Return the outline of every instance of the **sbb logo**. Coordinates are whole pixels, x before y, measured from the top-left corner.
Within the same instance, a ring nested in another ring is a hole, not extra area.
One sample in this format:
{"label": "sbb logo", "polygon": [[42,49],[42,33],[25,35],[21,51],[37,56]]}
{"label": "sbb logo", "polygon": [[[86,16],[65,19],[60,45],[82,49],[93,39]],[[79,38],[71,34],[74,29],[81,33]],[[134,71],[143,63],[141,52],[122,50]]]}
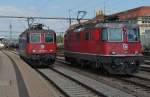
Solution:
{"label": "sbb logo", "polygon": [[128,44],[123,44],[123,48],[124,50],[128,50]]}

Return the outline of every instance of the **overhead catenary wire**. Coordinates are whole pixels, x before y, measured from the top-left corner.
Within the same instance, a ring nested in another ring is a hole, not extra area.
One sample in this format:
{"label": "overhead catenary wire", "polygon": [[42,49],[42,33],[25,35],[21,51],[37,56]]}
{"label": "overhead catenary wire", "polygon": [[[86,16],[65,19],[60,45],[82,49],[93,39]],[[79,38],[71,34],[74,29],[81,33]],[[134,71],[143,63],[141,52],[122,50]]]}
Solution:
{"label": "overhead catenary wire", "polygon": [[[16,18],[25,19],[48,19],[61,20],[70,20],[68,19],[76,20],[76,18],[70,18],[66,17],[68,18],[64,17],[41,17],[35,16],[37,17],[27,16],[7,16],[3,15],[3,17],[1,14],[0,18],[12,18],[16,19],[14,18],[18,19]],[[91,20],[89,19],[82,19],[85,20]]]}

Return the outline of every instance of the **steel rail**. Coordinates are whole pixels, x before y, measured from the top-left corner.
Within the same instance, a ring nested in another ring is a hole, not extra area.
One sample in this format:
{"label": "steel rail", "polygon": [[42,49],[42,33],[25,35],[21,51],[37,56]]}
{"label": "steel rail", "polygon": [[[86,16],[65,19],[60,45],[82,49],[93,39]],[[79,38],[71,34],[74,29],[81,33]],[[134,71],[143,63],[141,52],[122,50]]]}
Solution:
{"label": "steel rail", "polygon": [[[73,71],[77,72],[81,72],[81,75],[84,75],[94,79],[105,84],[111,85],[110,86],[118,89],[127,93],[135,95],[137,97],[141,97],[141,95],[143,95],[142,97],[150,97],[146,95],[149,95],[150,89],[149,90],[150,85],[149,83],[149,79],[141,78],[142,80],[146,80],[147,82],[146,86],[147,85],[149,85],[145,87],[145,85],[141,85],[142,83],[142,82],[138,84],[139,83],[135,83],[135,85],[133,81],[133,83],[123,80],[119,79],[121,78],[117,76],[113,76],[113,75],[108,77],[104,77],[98,74],[94,74],[97,72],[93,72],[88,70],[80,70],[79,68],[71,67],[65,64],[67,64],[71,64],[64,61],[62,59],[58,59],[57,57],[57,62],[62,63],[64,64],[64,65],[62,65],[59,66],[63,67],[67,69],[69,68],[69,70],[71,69]],[[127,78],[129,78],[132,76],[130,75],[131,76]],[[126,76],[122,76],[125,77],[126,79]],[[118,82],[118,86],[117,84]]]}
{"label": "steel rail", "polygon": [[[62,79],[60,82],[61,83],[57,83],[59,79],[56,78],[55,80],[51,78],[38,69],[35,70],[40,74],[47,80],[55,86],[56,86],[57,89],[61,91],[59,92],[61,92],[67,97],[72,97],[72,95],[76,95],[71,93],[77,93],[76,97],[81,97],[79,96],[85,97],[91,97],[92,94],[93,96],[94,97],[109,97],[104,95],[103,94],[96,91],[80,82],[60,72],[52,68],[49,68],[50,71],[51,69],[54,73],[54,74],[56,73],[60,75],[58,76]],[[66,88],[67,84],[72,84],[72,85],[67,87],[68,89],[65,89]],[[83,96],[82,92],[84,91],[84,96]],[[63,81],[62,81],[64,78],[66,79]],[[80,94],[79,91],[82,91]],[[70,88],[71,86],[71,89],[69,89]],[[64,85],[61,85],[62,84]],[[85,92],[86,91],[88,92]]]}

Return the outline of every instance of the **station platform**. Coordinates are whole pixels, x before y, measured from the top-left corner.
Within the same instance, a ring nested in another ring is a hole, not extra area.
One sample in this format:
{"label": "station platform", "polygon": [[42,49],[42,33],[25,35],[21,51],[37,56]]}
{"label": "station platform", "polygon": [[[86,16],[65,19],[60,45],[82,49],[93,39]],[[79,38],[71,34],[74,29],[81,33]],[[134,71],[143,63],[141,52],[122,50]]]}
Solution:
{"label": "station platform", "polygon": [[[60,97],[60,95],[56,89],[51,85],[39,74],[32,68],[22,60],[21,60],[19,56],[10,52],[6,51],[1,52],[0,50],[0,97]],[[16,64],[12,63],[15,62]],[[11,59],[9,58],[10,56],[11,58]]]}

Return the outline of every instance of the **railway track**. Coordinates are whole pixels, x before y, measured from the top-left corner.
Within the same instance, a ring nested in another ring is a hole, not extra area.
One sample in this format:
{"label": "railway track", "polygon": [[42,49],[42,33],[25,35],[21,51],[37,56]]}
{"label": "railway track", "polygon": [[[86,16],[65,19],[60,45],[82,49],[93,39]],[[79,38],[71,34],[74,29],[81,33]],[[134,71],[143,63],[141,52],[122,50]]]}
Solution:
{"label": "railway track", "polygon": [[127,82],[141,87],[146,90],[150,92],[150,79],[143,78],[138,76],[131,75],[130,77],[126,78],[119,78],[119,79]]}
{"label": "railway track", "polygon": [[[92,90],[93,92],[93,89],[96,93],[100,94],[100,97],[134,97],[136,96],[132,96],[132,95],[121,91],[117,89],[111,87],[107,85],[97,81],[93,79],[79,73],[75,72],[71,70],[69,70],[65,68],[58,65],[56,64],[58,63],[56,63],[53,68],[54,70],[70,78],[71,79],[72,79],[83,86],[88,87],[88,89]],[[92,96],[85,96],[88,97],[94,97]],[[75,97],[77,96],[72,96]]]}
{"label": "railway track", "polygon": [[144,57],[144,64],[150,65],[150,56],[146,55]]}
{"label": "railway track", "polygon": [[144,59],[150,60],[150,56],[146,55],[144,55]]}
{"label": "railway track", "polygon": [[126,77],[128,78],[123,77],[109,78],[117,83],[114,84],[120,83],[118,85],[121,86],[123,88],[124,88],[125,89],[121,89],[120,87],[121,90],[125,91],[127,90],[123,90],[126,89],[128,89],[127,92],[131,93],[136,96],[139,97],[149,97],[150,93],[150,86],[149,88],[150,84],[150,81],[146,80],[145,80],[142,78],[136,76],[132,76],[130,77]]}
{"label": "railway track", "polygon": [[144,60],[144,64],[150,65],[150,60],[146,60],[148,59]]}
{"label": "railway track", "polygon": [[[92,72],[92,73],[88,71],[88,72],[84,70],[80,70],[77,68],[75,68],[65,65],[64,69],[65,68],[67,68],[75,71],[76,72],[80,72],[82,74],[87,76],[100,82],[102,82],[109,85],[113,87],[121,90],[125,92],[130,93],[136,96],[137,97],[149,97],[150,93],[150,79],[143,78],[138,76],[131,75],[130,77],[122,76],[124,77],[119,76],[107,77],[102,76]],[[64,63],[65,62],[61,61],[61,59],[59,59],[59,63],[60,61]],[[65,64],[67,64],[66,62]]]}
{"label": "railway track", "polygon": [[52,69],[37,69],[38,72],[46,79],[52,83],[67,97],[108,97],[106,96],[105,96],[102,94],[93,90],[89,87],[85,86],[84,84],[77,81],[76,80],[69,77],[64,74],[61,73],[56,70],[51,68]]}
{"label": "railway track", "polygon": [[148,65],[143,65],[145,66],[141,66],[140,70],[148,72],[150,72],[150,66]]}

